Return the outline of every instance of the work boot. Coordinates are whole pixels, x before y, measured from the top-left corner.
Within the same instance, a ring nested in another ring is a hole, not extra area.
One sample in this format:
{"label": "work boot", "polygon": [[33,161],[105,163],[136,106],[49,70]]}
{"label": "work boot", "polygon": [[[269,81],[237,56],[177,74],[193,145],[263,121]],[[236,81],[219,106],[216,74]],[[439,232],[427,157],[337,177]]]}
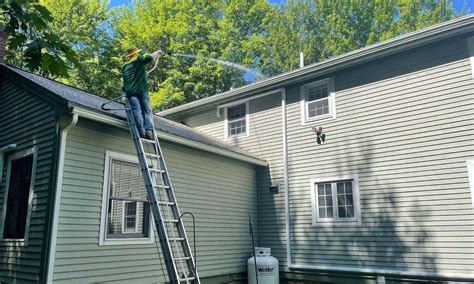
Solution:
{"label": "work boot", "polygon": [[139,134],[140,138],[148,139],[145,131],[143,130],[144,131],[139,131]]}
{"label": "work boot", "polygon": [[146,131],[145,138],[150,140],[154,140],[153,133],[152,131]]}

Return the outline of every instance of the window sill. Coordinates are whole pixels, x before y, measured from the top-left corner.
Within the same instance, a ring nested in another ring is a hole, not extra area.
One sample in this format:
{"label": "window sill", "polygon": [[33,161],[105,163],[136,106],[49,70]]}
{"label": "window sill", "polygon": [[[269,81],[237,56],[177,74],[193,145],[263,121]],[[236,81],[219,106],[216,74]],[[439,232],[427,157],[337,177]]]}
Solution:
{"label": "window sill", "polygon": [[100,242],[99,243],[100,246],[119,245],[135,245],[152,244],[154,243],[154,239],[150,238],[137,238],[133,239],[114,239],[104,240]]}
{"label": "window sill", "polygon": [[355,219],[351,220],[336,220],[324,221],[320,221],[312,222],[312,226],[324,226],[328,227],[335,226],[346,226],[355,225],[359,226],[362,225],[362,224],[361,220],[358,220]]}
{"label": "window sill", "polygon": [[329,121],[334,120],[336,119],[335,115],[328,115],[330,116],[325,116],[309,119],[306,120],[302,122],[302,126],[313,126],[318,123],[325,122]]}
{"label": "window sill", "polygon": [[24,247],[28,246],[28,243],[26,239],[0,239],[0,246],[24,246]]}
{"label": "window sill", "polygon": [[226,136],[225,141],[232,141],[237,140],[239,139],[248,137],[249,135],[247,132],[246,134],[235,135],[233,136],[227,137]]}

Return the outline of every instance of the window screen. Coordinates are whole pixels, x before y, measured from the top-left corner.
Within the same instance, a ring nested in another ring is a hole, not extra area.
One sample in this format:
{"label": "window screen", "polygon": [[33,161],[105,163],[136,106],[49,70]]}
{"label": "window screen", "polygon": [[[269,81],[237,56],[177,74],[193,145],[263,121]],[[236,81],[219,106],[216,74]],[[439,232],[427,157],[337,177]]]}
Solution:
{"label": "window screen", "polygon": [[147,238],[149,234],[150,213],[146,190],[143,178],[138,165],[132,163],[115,160],[113,160],[109,187],[109,197],[107,223],[107,238]]}

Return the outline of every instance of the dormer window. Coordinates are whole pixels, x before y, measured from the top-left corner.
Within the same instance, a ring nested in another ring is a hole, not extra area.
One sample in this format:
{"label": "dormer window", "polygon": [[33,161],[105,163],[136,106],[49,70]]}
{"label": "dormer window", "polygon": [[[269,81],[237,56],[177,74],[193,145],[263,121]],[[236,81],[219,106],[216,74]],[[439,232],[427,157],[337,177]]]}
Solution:
{"label": "dormer window", "polygon": [[226,107],[226,139],[244,136],[248,136],[248,101],[240,104]]}
{"label": "dormer window", "polygon": [[302,106],[302,121],[303,125],[309,123],[313,121],[317,121],[325,119],[335,118],[335,103],[333,83],[331,78],[307,84],[301,87]]}

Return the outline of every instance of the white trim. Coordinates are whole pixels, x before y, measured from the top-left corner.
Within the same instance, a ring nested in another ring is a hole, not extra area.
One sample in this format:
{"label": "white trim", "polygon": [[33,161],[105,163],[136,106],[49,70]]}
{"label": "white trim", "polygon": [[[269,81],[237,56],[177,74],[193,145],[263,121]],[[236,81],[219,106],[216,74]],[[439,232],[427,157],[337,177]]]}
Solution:
{"label": "white trim", "polygon": [[[360,201],[358,175],[353,173],[352,175],[348,175],[333,177],[318,178],[314,178],[310,180],[311,199],[312,209],[312,222],[313,226],[323,225],[325,226],[342,225],[346,225],[361,224],[361,216]],[[336,182],[346,180],[352,180],[352,185],[354,212],[354,218],[342,219],[337,218],[337,194],[335,185],[335,181]],[[333,214],[334,218],[329,218],[325,219],[319,217],[319,208],[317,190],[318,189],[314,186],[318,183],[328,183],[331,182],[331,186],[333,205]]]}
{"label": "white trim", "polygon": [[467,42],[469,54],[470,59],[471,71],[473,80],[474,78],[474,36],[467,38]]}
{"label": "white trim", "polygon": [[285,228],[287,247],[286,245],[286,250],[287,266],[291,265],[291,238],[289,222],[290,222],[289,201],[289,189],[288,166],[288,158],[287,135],[287,125],[286,102],[286,89],[282,87],[281,91],[282,99],[282,136],[283,144],[282,142],[283,149],[283,153],[284,179],[284,187],[285,197],[284,195],[285,203]]}
{"label": "white trim", "polygon": [[68,131],[77,124],[78,118],[79,117],[77,113],[73,113],[72,121],[61,131],[59,155],[58,160],[58,170],[57,175],[56,186],[54,190],[54,194],[53,221],[50,248],[48,260],[48,267],[46,283],[50,284],[53,280],[53,274],[55,258],[56,246],[58,229],[60,208],[60,202],[62,190],[62,186],[64,169],[64,164],[66,144],[66,139]]}
{"label": "white trim", "polygon": [[466,161],[468,174],[469,181],[469,185],[471,196],[472,206],[474,210],[474,160],[468,160]]}
{"label": "white trim", "polygon": [[[155,242],[154,231],[152,227],[152,214],[149,214],[150,218],[149,223],[148,238],[131,238],[109,239],[106,238],[107,219],[108,212],[109,196],[110,186],[109,185],[111,176],[110,176],[112,165],[112,160],[117,160],[132,163],[138,165],[138,160],[137,156],[111,151],[107,150],[105,155],[104,178],[102,194],[101,213],[99,236],[99,245],[119,245],[142,244],[151,244]],[[138,205],[137,208],[138,211]]]}
{"label": "white trim", "polygon": [[[223,156],[250,163],[257,165],[264,166],[268,166],[267,162],[263,160],[235,152],[223,149],[177,136],[169,134],[162,132],[156,131],[159,138],[165,140],[197,149]],[[75,106],[73,110],[73,113],[85,118],[102,123],[103,123],[124,129],[129,130],[127,122],[123,120],[116,118],[110,116],[106,114],[102,114]]]}
{"label": "white trim", "polygon": [[[330,120],[336,119],[336,105],[335,96],[334,79],[331,77],[320,80],[306,84],[300,86],[301,122],[302,126],[310,125]],[[318,86],[321,85],[327,85],[328,91],[328,97],[329,113],[327,114],[310,118],[308,116],[308,111],[307,109],[309,102],[306,101],[307,96],[306,91],[308,87],[314,86]]]}
{"label": "white trim", "polygon": [[[225,139],[226,141],[233,140],[240,138],[247,137],[250,135],[250,131],[249,126],[250,126],[249,119],[250,121],[249,108],[249,102],[248,100],[244,102],[234,103],[230,104],[224,108],[224,114],[225,118],[224,123],[225,123],[224,127],[225,135]],[[242,105],[240,104],[245,104],[245,110],[246,112],[245,117],[246,129],[245,133],[241,133],[236,135],[229,136],[229,124],[230,123],[228,119],[228,108],[233,106]]]}
{"label": "white trim", "polygon": [[[0,225],[0,240],[2,243],[5,242],[12,244],[23,246],[28,246],[28,241],[32,209],[32,205],[34,194],[35,181],[36,173],[36,167],[37,163],[38,151],[36,146],[28,149],[15,152],[8,158],[8,163],[6,175],[6,181],[5,185],[3,205],[2,214],[2,221]],[[24,239],[3,239],[4,228],[7,208],[8,197],[9,191],[11,170],[12,162],[29,156],[33,156],[29,189],[28,196],[28,205],[25,228]]]}

